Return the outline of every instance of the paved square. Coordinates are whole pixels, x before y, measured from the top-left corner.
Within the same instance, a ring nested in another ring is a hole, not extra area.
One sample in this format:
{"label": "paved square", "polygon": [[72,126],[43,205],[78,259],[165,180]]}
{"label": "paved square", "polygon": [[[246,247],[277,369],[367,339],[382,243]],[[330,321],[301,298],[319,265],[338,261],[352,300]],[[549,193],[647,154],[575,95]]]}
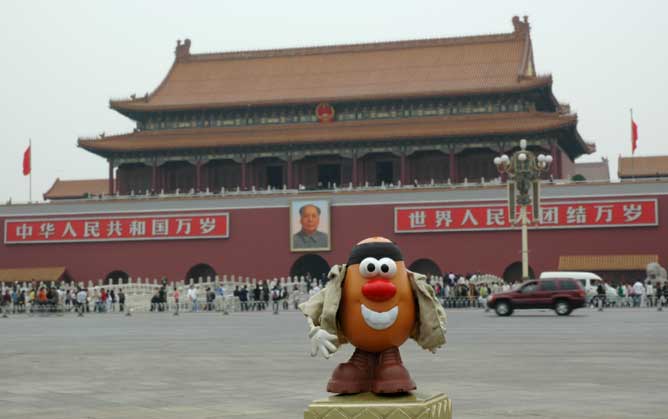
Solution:
{"label": "paved square", "polygon": [[[163,313],[137,314],[129,318],[118,314],[54,317],[29,317],[23,314],[0,320],[0,418],[300,418],[309,401],[327,396],[323,389],[333,368],[353,352],[349,344],[329,361],[308,357],[309,346],[302,314],[292,311],[275,316],[269,312],[237,313],[228,316],[206,313],[186,313],[177,317]],[[433,355],[420,349],[412,340],[402,347],[402,356],[421,392],[446,392],[453,401],[455,418],[668,418],[668,313],[644,309],[617,309],[600,313],[585,308],[564,319],[548,311],[519,312],[507,319],[477,310],[449,310],[448,348]]]}

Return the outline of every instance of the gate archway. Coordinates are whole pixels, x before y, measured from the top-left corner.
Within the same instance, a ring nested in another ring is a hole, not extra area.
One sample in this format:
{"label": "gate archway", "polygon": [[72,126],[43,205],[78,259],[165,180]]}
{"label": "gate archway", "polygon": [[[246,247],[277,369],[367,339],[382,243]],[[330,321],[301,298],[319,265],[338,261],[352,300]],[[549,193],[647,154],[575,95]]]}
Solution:
{"label": "gate archway", "polygon": [[129,274],[124,271],[116,270],[111,272],[106,275],[104,283],[105,285],[109,284],[110,278],[113,285],[127,284],[128,282]]}
{"label": "gate archway", "polygon": [[[521,260],[516,262],[512,263],[506,267],[503,274],[503,278],[506,283],[511,284],[522,280],[522,264]],[[529,265],[529,278],[535,278],[534,269]]]}
{"label": "gate archway", "polygon": [[442,272],[438,266],[433,260],[424,258],[416,260],[407,268],[411,271],[423,274],[428,277],[435,276],[442,276]]}
{"label": "gate archway", "polygon": [[329,271],[330,267],[326,260],[322,257],[316,254],[307,254],[298,258],[293,264],[290,271],[290,277],[299,276],[306,276],[310,273],[311,278],[319,279],[325,277]]}
{"label": "gate archway", "polygon": [[204,263],[200,263],[190,268],[186,275],[185,279],[184,277],[185,284],[189,284],[192,277],[194,283],[200,283],[200,276],[204,281],[208,277],[210,277],[212,281],[216,275],[216,271],[209,265]]}

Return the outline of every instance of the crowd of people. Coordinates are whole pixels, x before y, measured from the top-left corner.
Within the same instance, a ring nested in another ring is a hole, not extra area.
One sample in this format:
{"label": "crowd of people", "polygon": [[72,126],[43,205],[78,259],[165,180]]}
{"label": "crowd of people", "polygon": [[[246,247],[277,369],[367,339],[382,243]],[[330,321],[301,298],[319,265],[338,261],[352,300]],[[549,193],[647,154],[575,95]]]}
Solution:
{"label": "crowd of people", "polygon": [[125,308],[125,294],[122,288],[115,289],[94,289],[89,293],[88,289],[80,287],[67,289],[53,285],[41,285],[35,287],[31,285],[24,287],[13,286],[5,288],[0,304],[6,310],[10,310],[14,313],[71,311],[76,310],[80,312],[112,312],[118,310],[122,312]]}
{"label": "crowd of people", "polygon": [[617,292],[617,298],[620,306],[631,307],[639,307],[643,306],[650,307],[663,307],[666,303],[666,299],[668,299],[668,281],[659,284],[648,281],[644,283],[638,279],[633,285],[627,284],[618,284],[615,288]]}
{"label": "crowd of people", "polygon": [[[185,299],[176,285],[171,289],[166,280],[157,287],[150,300],[150,311],[173,311],[186,310],[194,312],[205,311],[265,311],[271,306],[273,314],[291,307],[297,309],[298,305],[326,285],[326,277],[314,278],[307,276],[298,282],[262,281],[252,284],[235,285],[219,283],[213,284],[191,284],[185,287]],[[20,313],[77,311],[80,315],[91,312],[102,313],[127,311],[126,295],[122,287],[68,287],[40,284],[28,284],[21,287],[16,284],[12,287],[5,287],[0,300],[0,304],[4,312]],[[471,307],[485,308],[487,297],[494,293],[508,292],[522,282],[508,283],[497,277],[477,273],[463,275],[450,272],[444,276],[430,276],[427,280],[433,287],[436,295],[446,308]],[[661,309],[668,299],[668,282],[657,284],[639,280],[632,284],[615,284],[616,298],[611,298],[603,282],[595,292],[605,305],[624,307],[656,307]]]}

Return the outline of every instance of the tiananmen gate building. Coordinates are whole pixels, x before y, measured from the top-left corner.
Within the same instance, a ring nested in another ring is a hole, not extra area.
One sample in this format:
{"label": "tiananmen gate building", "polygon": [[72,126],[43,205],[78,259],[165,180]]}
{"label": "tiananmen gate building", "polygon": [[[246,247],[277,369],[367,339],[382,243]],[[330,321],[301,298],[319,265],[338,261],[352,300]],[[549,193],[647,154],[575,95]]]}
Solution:
{"label": "tiananmen gate building", "polygon": [[[595,145],[582,139],[577,129],[577,116],[552,93],[553,77],[536,73],[528,20],[514,17],[512,33],[366,44],[208,54],[191,54],[191,40],[177,42],[174,64],[153,92],[110,102],[110,108],[137,122],[130,134],[78,139],[78,146],[107,160],[109,179],[57,181],[45,194],[46,204],[8,205],[0,207],[3,244],[0,248],[0,270],[59,268],[51,270],[78,281],[133,277],[184,280],[210,275],[232,275],[262,279],[309,273],[318,277],[335,263],[344,263],[355,242],[369,236],[384,235],[400,244],[409,268],[429,274],[484,272],[515,279],[520,275],[520,233],[508,220],[506,188],[493,163],[493,157],[517,151],[520,139],[526,139],[530,150],[554,157],[542,185],[541,220],[535,220],[529,235],[531,272],[562,269],[595,271],[612,281],[642,278],[646,263],[665,260],[668,252],[665,210],[668,205],[668,182],[653,179],[573,183],[568,180],[577,173],[575,158],[595,152]],[[300,212],[317,207],[319,239],[300,236]]]}

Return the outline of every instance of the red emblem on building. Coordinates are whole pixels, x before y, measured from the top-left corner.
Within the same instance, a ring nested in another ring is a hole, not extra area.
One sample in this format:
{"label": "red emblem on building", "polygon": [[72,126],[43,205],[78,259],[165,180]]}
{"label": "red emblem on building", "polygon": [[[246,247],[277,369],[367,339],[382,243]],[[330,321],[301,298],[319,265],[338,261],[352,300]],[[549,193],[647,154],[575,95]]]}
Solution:
{"label": "red emblem on building", "polygon": [[316,106],[316,115],[319,122],[324,123],[333,122],[334,118],[335,112],[334,108],[329,104],[325,103],[321,103]]}

